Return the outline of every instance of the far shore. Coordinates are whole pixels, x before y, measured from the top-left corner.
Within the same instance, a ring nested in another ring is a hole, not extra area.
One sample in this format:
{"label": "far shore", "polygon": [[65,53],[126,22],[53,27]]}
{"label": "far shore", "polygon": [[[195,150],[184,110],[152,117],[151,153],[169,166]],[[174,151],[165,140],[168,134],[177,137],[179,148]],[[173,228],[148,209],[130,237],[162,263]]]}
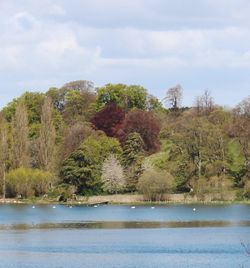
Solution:
{"label": "far shore", "polygon": [[220,200],[212,199],[211,196],[206,196],[203,200],[199,200],[196,196],[193,196],[185,194],[169,194],[164,196],[163,200],[159,201],[149,201],[144,199],[143,195],[135,194],[118,194],[116,195],[110,195],[88,196],[78,196],[74,199],[69,199],[65,202],[60,202],[55,198],[42,197],[38,198],[24,199],[10,198],[0,199],[0,204],[53,204],[58,203],[56,204],[77,205],[86,205],[105,204],[103,203],[110,204],[120,204],[129,205],[134,204],[138,205],[161,204],[161,205],[166,204],[215,204],[213,205],[220,204],[250,204],[250,200],[237,200],[232,197],[225,200]]}

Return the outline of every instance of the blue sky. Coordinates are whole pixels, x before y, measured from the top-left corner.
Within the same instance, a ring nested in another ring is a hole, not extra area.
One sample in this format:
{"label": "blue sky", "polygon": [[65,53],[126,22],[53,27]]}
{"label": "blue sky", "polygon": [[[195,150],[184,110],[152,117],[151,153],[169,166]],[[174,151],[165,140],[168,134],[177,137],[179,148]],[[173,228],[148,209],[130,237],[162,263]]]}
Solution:
{"label": "blue sky", "polygon": [[68,81],[84,79],[93,81],[97,87],[110,82],[117,83],[140,84],[147,88],[149,92],[162,99],[168,88],[180,83],[184,90],[184,105],[192,105],[195,96],[200,95],[206,89],[210,90],[217,103],[227,106],[234,106],[250,93],[250,0],[113,0],[0,0],[0,107],[26,91],[45,91],[50,87],[55,86],[59,87]]}

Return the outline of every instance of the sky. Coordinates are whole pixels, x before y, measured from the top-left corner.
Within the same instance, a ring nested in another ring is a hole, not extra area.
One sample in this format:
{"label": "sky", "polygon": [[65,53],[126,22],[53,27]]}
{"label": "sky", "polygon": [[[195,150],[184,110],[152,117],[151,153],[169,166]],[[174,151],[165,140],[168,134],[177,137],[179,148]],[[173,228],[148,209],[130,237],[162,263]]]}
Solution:
{"label": "sky", "polygon": [[250,94],[250,0],[120,0],[0,0],[0,107],[4,106],[14,98],[19,96],[26,91],[38,91],[45,92],[51,87],[60,87],[67,82],[77,80],[92,80],[96,86],[101,86],[107,83],[115,83],[138,84],[144,86],[152,94],[161,99],[165,96],[167,89],[179,83],[184,89],[184,105],[192,105],[196,96],[201,95],[206,89],[210,91],[217,104],[233,107]]}

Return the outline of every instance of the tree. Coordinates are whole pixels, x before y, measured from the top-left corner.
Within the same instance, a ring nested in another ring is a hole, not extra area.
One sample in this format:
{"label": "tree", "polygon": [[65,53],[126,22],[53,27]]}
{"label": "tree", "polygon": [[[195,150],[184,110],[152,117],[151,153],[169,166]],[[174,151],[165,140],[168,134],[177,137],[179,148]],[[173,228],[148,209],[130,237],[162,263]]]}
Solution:
{"label": "tree", "polygon": [[92,81],[84,80],[75,80],[77,81],[72,81],[68,83],[64,84],[62,88],[69,90],[82,91],[93,91],[94,89],[94,83]]}
{"label": "tree", "polygon": [[198,115],[205,115],[207,116],[214,110],[215,106],[213,98],[208,90],[205,90],[203,95],[202,96],[198,96],[195,101],[195,107]]}
{"label": "tree", "polygon": [[41,125],[39,139],[39,152],[38,150],[40,168],[46,171],[52,170],[53,166],[54,159],[55,145],[56,133],[53,121],[53,107],[51,99],[48,97],[46,97],[42,108],[41,121]]}
{"label": "tree", "polygon": [[226,141],[222,132],[221,129],[212,124],[206,118],[197,118],[187,117],[182,119],[182,123],[179,126],[178,132],[170,136],[170,138],[173,144],[171,149],[170,158],[173,162],[175,166],[175,170],[174,173],[178,181],[178,188],[183,189],[188,186],[191,189],[196,182],[198,180],[207,173],[213,175],[221,175],[225,173],[226,161]]}
{"label": "tree", "polygon": [[145,149],[146,151],[151,153],[156,152],[159,148],[160,142],[159,138],[160,128],[160,124],[158,120],[154,115],[152,112],[143,111],[138,109],[134,109],[129,112],[126,116],[120,132],[121,133],[118,133],[120,141],[124,144],[124,142],[130,133],[136,132],[139,133],[145,145]]}
{"label": "tree", "polygon": [[12,122],[11,121],[15,114],[18,103],[22,102],[24,105],[26,110],[29,129],[29,137],[33,139],[37,138],[39,134],[40,118],[40,117],[42,106],[44,99],[44,95],[43,93],[33,92],[26,92],[18,98],[9,103],[6,107],[3,108],[3,112],[4,116],[8,122]]}
{"label": "tree", "polygon": [[53,182],[53,176],[51,173],[43,171],[37,169],[24,168],[20,168],[12,170],[6,174],[6,183],[7,193],[9,197],[15,197],[19,195],[23,197],[29,197],[40,196],[44,194],[48,191],[50,186]]}
{"label": "tree", "polygon": [[183,90],[181,86],[179,85],[175,85],[177,86],[168,89],[165,99],[167,103],[170,107],[171,109],[176,110],[181,107],[182,98],[183,94]]}
{"label": "tree", "polygon": [[126,187],[127,191],[132,192],[136,191],[136,187],[138,182],[138,180],[143,171],[144,146],[144,143],[139,133],[134,132],[129,134],[126,140],[123,148],[122,159],[123,165],[125,166],[126,182]]}
{"label": "tree", "polygon": [[8,135],[7,123],[5,120],[5,119],[1,113],[0,115],[0,173],[1,179],[2,193],[3,199],[5,199],[6,189],[6,172],[8,157],[8,148],[7,133]]}
{"label": "tree", "polygon": [[154,111],[157,110],[155,111],[163,110],[162,103],[154,96],[149,94],[147,95],[146,110],[150,111]]}
{"label": "tree", "polygon": [[139,180],[138,184],[138,188],[139,192],[143,194],[147,200],[152,201],[159,201],[163,199],[163,195],[172,191],[174,185],[173,180],[174,182],[173,178],[168,172],[164,171],[159,171],[152,168],[150,168],[143,173]]}
{"label": "tree", "polygon": [[117,158],[114,154],[110,154],[105,160],[102,167],[102,174],[101,178],[103,185],[102,187],[104,191],[108,191],[107,192],[112,194],[113,193],[117,194],[118,192],[123,190],[125,186],[125,178],[123,169]]}
{"label": "tree", "polygon": [[108,137],[102,133],[97,133],[85,139],[78,149],[73,152],[63,163],[60,174],[63,182],[76,186],[78,193],[98,193],[102,191],[101,172],[102,166],[104,161],[111,153],[116,154],[121,154],[121,149],[119,143],[116,139]]}
{"label": "tree", "polygon": [[66,88],[61,88],[51,87],[53,88],[48,88],[50,89],[46,92],[46,96],[51,98],[53,104],[55,109],[59,112],[62,112],[65,106],[65,97],[68,91]]}
{"label": "tree", "polygon": [[133,108],[144,109],[146,109],[147,103],[147,90],[141,86],[135,85],[115,84],[108,84],[103,87],[97,88],[97,105],[100,110],[104,105],[111,103],[115,103],[120,107],[127,111]]}
{"label": "tree", "polygon": [[139,133],[135,132],[133,132],[128,135],[123,148],[123,155],[122,153],[124,166],[127,167],[133,164],[137,160],[139,156],[143,155],[144,151],[144,143]]}
{"label": "tree", "polygon": [[250,120],[250,96],[249,96],[246,98],[237,105],[235,110],[237,114],[238,114]]}
{"label": "tree", "polygon": [[13,141],[12,148],[12,165],[14,168],[25,167],[29,167],[30,163],[29,147],[28,130],[28,120],[27,111],[25,106],[23,102],[19,102],[16,107],[16,110],[12,120],[12,143]]}
{"label": "tree", "polygon": [[63,116],[66,123],[68,124],[72,124],[72,122],[82,121],[86,121],[90,119],[94,111],[94,105],[96,97],[94,92],[93,91],[85,90],[78,91],[74,90],[69,90],[71,91],[68,91],[65,97],[65,104],[63,112]]}
{"label": "tree", "polygon": [[237,141],[240,146],[245,162],[244,167],[245,165],[246,175],[249,179],[250,177],[250,121],[243,115],[236,113],[235,112],[234,116],[233,121],[229,129],[230,135],[237,140]]}
{"label": "tree", "polygon": [[87,122],[76,122],[65,130],[65,135],[64,133],[63,141],[61,147],[61,159],[64,160],[74,151],[77,149],[84,140],[86,138],[91,135],[93,131],[89,123]]}
{"label": "tree", "polygon": [[117,106],[116,103],[112,102],[113,103],[109,103],[103,107],[100,111],[95,114],[91,120],[92,123],[97,130],[101,130],[105,132],[107,136],[114,137],[121,127],[123,121],[125,117],[125,113],[123,109]]}

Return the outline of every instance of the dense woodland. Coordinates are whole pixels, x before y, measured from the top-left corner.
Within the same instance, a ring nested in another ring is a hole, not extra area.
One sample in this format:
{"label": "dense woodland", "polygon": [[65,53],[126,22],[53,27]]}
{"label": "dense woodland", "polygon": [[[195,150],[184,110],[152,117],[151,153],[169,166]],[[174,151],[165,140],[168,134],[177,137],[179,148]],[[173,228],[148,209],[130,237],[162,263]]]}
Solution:
{"label": "dense woodland", "polygon": [[183,91],[180,84],[167,90],[164,100],[160,101],[140,85],[110,84],[95,89],[92,82],[83,80],[68,83],[60,88],[50,88],[46,93],[28,92],[15,99],[2,109],[0,116],[0,162],[1,186],[0,191],[3,197],[17,197],[28,198],[41,196],[56,197],[60,195],[66,199],[74,194],[81,195],[128,193],[141,192],[150,200],[158,200],[166,193],[184,193],[188,195],[195,195],[202,201],[208,193],[215,200],[226,200],[229,193],[235,193],[238,200],[250,198],[250,96],[231,109],[224,108],[216,104],[208,90],[202,96],[194,96],[193,107],[182,107]]}

